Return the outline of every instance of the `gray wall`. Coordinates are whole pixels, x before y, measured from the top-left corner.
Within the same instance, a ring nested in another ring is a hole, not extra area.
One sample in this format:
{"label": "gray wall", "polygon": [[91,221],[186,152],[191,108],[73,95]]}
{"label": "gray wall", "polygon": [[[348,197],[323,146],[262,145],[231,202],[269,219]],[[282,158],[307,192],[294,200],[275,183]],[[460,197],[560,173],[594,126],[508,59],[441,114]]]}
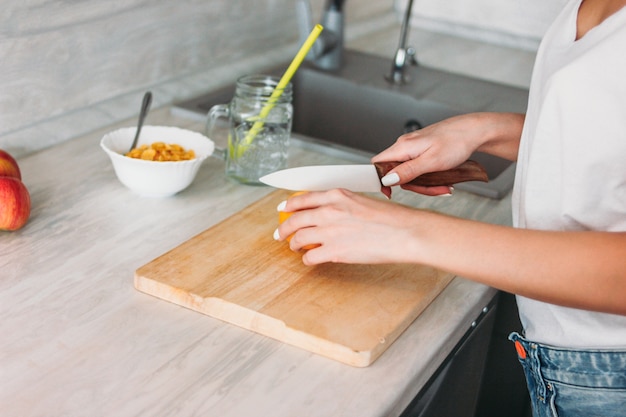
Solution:
{"label": "gray wall", "polygon": [[[539,42],[545,31],[556,15],[562,8],[566,0],[420,0],[414,2],[412,24],[426,29],[453,34],[461,37],[531,50],[536,50]],[[408,0],[394,0],[395,7],[401,10],[405,9]]]}
{"label": "gray wall", "polygon": [[[254,66],[267,65],[274,59],[286,59],[294,53],[298,45],[294,0],[0,0],[0,147],[19,156],[85,133],[136,114],[144,91],[148,89],[156,89],[154,106],[165,105],[175,100],[187,98],[212,87],[218,78],[232,80],[236,75],[251,71]],[[346,4],[349,25],[385,13],[392,13],[392,1],[348,0]],[[323,0],[312,0],[314,15],[319,16]]]}

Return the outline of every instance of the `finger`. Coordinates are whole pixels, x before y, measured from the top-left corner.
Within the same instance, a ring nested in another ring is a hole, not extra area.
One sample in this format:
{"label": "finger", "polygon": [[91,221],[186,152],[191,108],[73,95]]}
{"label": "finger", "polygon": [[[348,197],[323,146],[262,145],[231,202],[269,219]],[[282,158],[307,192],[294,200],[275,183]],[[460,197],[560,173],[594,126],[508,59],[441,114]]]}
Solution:
{"label": "finger", "polygon": [[330,245],[320,245],[303,252],[302,259],[303,264],[310,266],[328,263],[352,263],[344,255],[341,250],[338,250],[336,246]]}
{"label": "finger", "polygon": [[[333,217],[338,213],[335,209],[328,205],[323,205],[318,207],[301,209],[291,212],[289,217],[281,223],[275,232],[274,238],[277,240],[290,240],[290,244],[293,249],[298,250],[307,245],[316,243],[320,243],[318,235],[308,235],[309,231],[314,229],[322,223],[328,222],[328,219]],[[304,237],[307,240],[303,241],[303,235],[299,235],[298,239],[294,243],[294,238],[301,231],[306,231]]]}
{"label": "finger", "polygon": [[311,250],[321,246],[320,240],[317,236],[317,228],[311,227],[308,228],[300,229],[292,235],[289,244],[291,250],[296,252],[305,251]]}
{"label": "finger", "polygon": [[350,191],[343,189],[334,189],[326,191],[308,192],[299,192],[292,195],[278,206],[279,211],[287,211],[292,212],[317,208],[326,205],[328,205],[352,194]]}
{"label": "finger", "polygon": [[316,207],[319,205],[313,203],[316,197],[313,192],[300,191],[295,193],[291,195],[285,200],[278,205],[277,210],[279,211],[294,212],[300,210]]}
{"label": "finger", "polygon": [[301,229],[313,226],[310,213],[311,210],[294,211],[287,219],[280,223],[273,236],[275,240],[281,241],[288,240],[292,241],[295,233]]}
{"label": "finger", "polygon": [[322,258],[316,254],[320,253],[318,252],[323,250],[322,247],[318,247],[320,248],[313,249],[308,251],[303,254],[302,259],[303,264],[307,266],[312,266],[324,263],[321,259]]}
{"label": "finger", "polygon": [[410,160],[398,165],[388,172],[380,181],[386,186],[401,185],[411,181],[421,175],[428,172],[436,171],[438,169],[433,166],[433,162],[427,162],[427,160],[422,158],[419,158]]}
{"label": "finger", "polygon": [[392,190],[392,188],[387,186],[381,186],[381,191],[387,198],[387,199],[391,200]]}
{"label": "finger", "polygon": [[332,212],[333,203],[337,203],[343,200],[351,199],[357,195],[347,190],[341,189],[335,189],[330,191],[318,192],[309,192],[294,196],[285,201],[280,203],[277,208],[278,210],[290,213],[290,216],[281,224],[274,234],[275,240],[284,240],[293,233],[302,228],[314,226],[316,219],[323,219],[328,217],[328,213]]}
{"label": "finger", "polygon": [[302,257],[303,264],[309,266],[319,265],[319,264],[331,262],[328,257],[326,253],[329,252],[322,246],[309,250],[304,253]]}

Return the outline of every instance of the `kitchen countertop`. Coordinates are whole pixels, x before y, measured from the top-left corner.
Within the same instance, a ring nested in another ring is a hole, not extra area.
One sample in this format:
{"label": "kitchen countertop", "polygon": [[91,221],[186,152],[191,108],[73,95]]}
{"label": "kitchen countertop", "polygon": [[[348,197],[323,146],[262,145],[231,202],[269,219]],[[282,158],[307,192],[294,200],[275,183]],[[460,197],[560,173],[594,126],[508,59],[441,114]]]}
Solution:
{"label": "kitchen countertop", "polygon": [[[223,177],[223,162],[212,157],[204,163],[191,187],[172,198],[154,199],[138,197],[118,183],[107,155],[98,147],[102,134],[119,126],[133,126],[134,118],[19,159],[24,181],[31,193],[32,211],[28,225],[16,232],[0,232],[0,405],[0,416],[250,416],[392,416],[400,414],[495,294],[493,289],[457,277],[376,362],[367,368],[356,368],[307,352],[139,292],[132,287],[134,270],[271,192],[270,188],[239,185]],[[510,224],[510,195],[499,201],[458,191],[451,197],[426,197],[399,190],[393,197],[403,203],[494,223]],[[341,155],[329,155],[310,147],[301,147],[295,140],[290,153],[291,165],[341,162]],[[167,106],[150,112],[146,123],[179,126],[201,131],[202,125],[172,116]]]}

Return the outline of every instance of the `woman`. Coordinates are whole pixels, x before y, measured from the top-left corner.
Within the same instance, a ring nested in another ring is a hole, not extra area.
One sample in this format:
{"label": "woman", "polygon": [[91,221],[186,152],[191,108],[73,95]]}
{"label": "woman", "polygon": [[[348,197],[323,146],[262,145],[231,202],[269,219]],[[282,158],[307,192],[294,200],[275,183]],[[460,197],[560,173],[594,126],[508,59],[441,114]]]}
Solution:
{"label": "woman", "polygon": [[449,187],[422,188],[403,185],[422,173],[453,168],[477,150],[518,161],[513,198],[514,228],[485,224],[391,204],[341,190],[306,194],[289,199],[280,209],[294,213],[274,234],[280,240],[294,233],[289,245],[296,251],[313,243],[321,246],[303,253],[303,263],[310,265],[327,262],[360,263],[412,262],[431,265],[517,295],[524,336],[512,334],[528,383],[535,415],[624,416],[626,403],[626,0],[570,0],[547,32],[537,54],[527,114],[483,113],[458,116],[401,137],[394,145],[373,158],[373,162],[396,160],[405,161],[383,178],[383,183],[430,195],[450,193]]}

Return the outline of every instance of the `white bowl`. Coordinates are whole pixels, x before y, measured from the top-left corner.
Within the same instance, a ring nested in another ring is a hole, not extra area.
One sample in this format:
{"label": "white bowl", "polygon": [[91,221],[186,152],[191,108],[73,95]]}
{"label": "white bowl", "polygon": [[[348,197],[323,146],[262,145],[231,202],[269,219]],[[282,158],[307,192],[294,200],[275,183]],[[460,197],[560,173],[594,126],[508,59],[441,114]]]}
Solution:
{"label": "white bowl", "polygon": [[193,150],[196,158],[186,161],[149,161],[123,156],[129,150],[136,132],[136,127],[122,128],[105,134],[100,143],[103,149],[110,157],[116,174],[121,183],[133,191],[143,196],[152,197],[167,197],[176,194],[189,186],[193,181],[202,162],[214,152],[214,143],[207,137],[199,133],[175,127],[155,126],[143,126],[137,146],[144,144],[150,145],[155,142],[164,142],[170,144],[178,144],[186,150]]}

